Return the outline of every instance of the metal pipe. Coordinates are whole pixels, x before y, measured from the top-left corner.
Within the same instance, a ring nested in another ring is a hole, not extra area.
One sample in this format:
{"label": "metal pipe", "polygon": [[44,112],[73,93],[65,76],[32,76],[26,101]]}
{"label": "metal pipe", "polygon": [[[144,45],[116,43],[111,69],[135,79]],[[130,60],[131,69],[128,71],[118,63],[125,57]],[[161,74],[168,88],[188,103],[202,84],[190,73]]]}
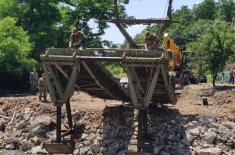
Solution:
{"label": "metal pipe", "polygon": [[125,63],[157,63],[164,62],[164,59],[158,58],[139,57],[124,57],[126,58],[120,57],[108,57],[90,56],[75,56],[77,57],[69,56],[52,55],[44,56],[46,55],[41,55],[41,59],[45,61],[80,61],[78,60],[85,61],[89,60],[98,61],[121,61]]}
{"label": "metal pipe", "polygon": [[108,51],[123,52],[147,52],[145,53],[150,52],[154,52],[158,51],[159,52],[164,50],[161,48],[159,48],[155,50],[151,50],[137,49],[125,49],[109,48],[92,48],[80,49],[82,50],[77,49],[61,48],[48,48],[47,51],[48,51],[48,55],[50,55],[51,52],[70,52],[72,53],[77,51],[78,53],[81,52],[91,52],[100,51],[98,50],[103,51]]}
{"label": "metal pipe", "polygon": [[141,24],[155,24],[168,23],[170,22],[169,18],[151,18],[149,19],[119,19],[107,20],[103,20],[101,21],[108,22],[109,22],[117,24],[118,22],[118,24],[123,23],[128,25]]}
{"label": "metal pipe", "polygon": [[66,103],[66,106],[67,116],[69,128],[72,129],[73,127],[72,116],[71,111],[71,107],[69,99]]}
{"label": "metal pipe", "polygon": [[140,109],[138,115],[138,129],[137,142],[137,146],[138,152],[141,152],[143,143],[143,110]]}
{"label": "metal pipe", "polygon": [[56,142],[59,143],[61,142],[61,105],[59,104],[58,103],[56,107],[57,111],[57,117],[56,121],[57,119],[56,130],[57,128],[56,133]]}
{"label": "metal pipe", "polygon": [[120,61],[124,58],[120,57],[107,57],[91,56],[75,56],[77,57],[69,56],[53,55],[47,55],[49,56],[41,55],[41,59],[45,61],[49,60],[50,61],[71,61],[82,60],[80,61],[85,60],[83,61],[87,60],[102,61]]}

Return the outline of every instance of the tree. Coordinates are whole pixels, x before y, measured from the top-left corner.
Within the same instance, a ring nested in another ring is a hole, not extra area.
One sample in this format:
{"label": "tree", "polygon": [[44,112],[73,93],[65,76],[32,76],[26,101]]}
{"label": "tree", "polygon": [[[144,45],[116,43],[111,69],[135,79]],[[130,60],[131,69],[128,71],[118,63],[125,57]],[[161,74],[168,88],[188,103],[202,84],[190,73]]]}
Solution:
{"label": "tree", "polygon": [[220,0],[220,9],[219,13],[221,17],[222,15],[222,19],[223,19],[227,22],[232,22],[235,16],[235,4],[234,0]]}
{"label": "tree", "polygon": [[[72,24],[70,25],[77,26],[75,25],[82,27],[84,32],[88,37],[87,36],[87,41],[88,47],[102,47],[102,42],[100,36],[104,34],[105,32],[104,30],[108,27],[108,23],[101,21],[110,19],[114,17],[113,8],[113,0],[98,0],[100,1],[94,0],[82,0],[78,1],[74,0],[71,0],[71,4],[69,5],[75,8],[70,10],[70,15],[72,20]],[[126,4],[130,1],[126,0],[119,0],[119,15],[121,18],[126,17],[124,4]],[[89,25],[89,24],[92,20],[94,24]]]}
{"label": "tree", "polygon": [[218,73],[223,70],[226,63],[229,59],[234,53],[234,50],[235,32],[232,28],[235,25],[231,25],[225,22],[220,21],[216,21],[210,26],[210,30],[199,38],[198,40],[189,44],[188,49],[193,52],[194,52],[196,58],[195,58],[193,63],[201,65],[201,64],[211,73],[212,77],[213,86],[215,87],[215,83]]}
{"label": "tree", "polygon": [[216,4],[214,0],[204,0],[203,2],[195,6],[194,7],[194,11],[196,15],[197,18],[199,19],[210,20],[214,20],[215,18],[216,11],[217,9]]}
{"label": "tree", "polygon": [[26,89],[27,87],[27,80],[25,79],[31,69],[36,66],[36,61],[30,58],[31,54],[31,51],[33,47],[31,43],[29,41],[29,36],[27,32],[23,30],[23,28],[19,26],[15,26],[17,21],[13,18],[9,17],[5,18],[0,19],[0,41],[1,39],[0,46],[0,85],[2,88],[13,89],[18,87],[19,89],[22,88]]}

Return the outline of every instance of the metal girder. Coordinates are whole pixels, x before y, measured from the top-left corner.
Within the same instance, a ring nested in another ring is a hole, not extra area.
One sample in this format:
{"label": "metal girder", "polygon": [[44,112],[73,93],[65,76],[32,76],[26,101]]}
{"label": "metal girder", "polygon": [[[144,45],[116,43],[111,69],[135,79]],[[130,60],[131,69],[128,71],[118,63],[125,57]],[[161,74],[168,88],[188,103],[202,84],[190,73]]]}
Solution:
{"label": "metal girder", "polygon": [[136,90],[135,84],[133,76],[131,72],[131,68],[130,70],[131,67],[127,67],[126,70],[128,78],[129,89],[132,101],[135,106],[139,107],[144,106],[140,103],[139,103],[137,95]]}
{"label": "metal girder", "polygon": [[[154,75],[152,79],[149,87],[147,91],[146,89],[146,92],[144,102],[146,107],[148,107],[152,99],[153,94],[154,90],[156,87],[156,86],[158,79],[161,69],[161,66],[157,66],[155,70],[155,71]],[[151,78],[150,76],[149,78]]]}
{"label": "metal girder", "polygon": [[140,48],[138,46],[132,38],[127,32],[123,26],[119,23],[115,23],[115,24],[126,39],[128,41],[130,48],[138,48],[136,49]]}
{"label": "metal girder", "polygon": [[[46,73],[46,78],[48,90],[49,90],[52,102],[58,104],[62,104],[66,103],[68,99],[72,96],[75,89],[76,84],[76,80],[77,74],[79,70],[79,65],[78,63],[74,63],[71,67],[72,67],[72,71],[70,76],[67,75],[60,66],[56,63],[53,64],[55,65],[49,64],[43,64],[43,68],[45,73]],[[65,88],[63,88],[58,79],[55,75],[56,75],[55,71],[51,68],[54,66],[56,67],[53,69],[57,69],[60,73],[61,72],[64,77],[68,80],[67,84]]]}
{"label": "metal girder", "polygon": [[140,81],[137,75],[136,74],[136,73],[133,67],[129,67],[129,69],[131,73],[131,74],[133,77],[133,79],[136,83],[137,90],[141,93],[144,94],[145,92],[142,86],[141,85]]}
{"label": "metal girder", "polygon": [[95,82],[102,90],[106,92],[111,96],[113,95],[110,93],[108,92],[110,91],[106,90],[98,80],[96,77],[96,75],[94,75],[89,67],[85,61],[82,61],[82,64],[86,70]]}
{"label": "metal girder", "polygon": [[49,71],[46,64],[44,62],[43,65],[43,69],[46,74],[45,73],[46,79],[47,87],[49,91],[51,100],[54,104],[56,101],[56,92],[52,83],[49,75]]}

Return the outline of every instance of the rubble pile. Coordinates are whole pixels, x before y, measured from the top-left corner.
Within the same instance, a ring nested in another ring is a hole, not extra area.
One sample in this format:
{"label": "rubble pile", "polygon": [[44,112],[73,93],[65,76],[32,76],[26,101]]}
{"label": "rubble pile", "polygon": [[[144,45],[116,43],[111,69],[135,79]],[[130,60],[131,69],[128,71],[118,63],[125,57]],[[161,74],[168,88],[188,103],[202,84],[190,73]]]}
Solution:
{"label": "rubble pile", "polygon": [[99,154],[114,155],[124,153],[124,151],[128,149],[128,145],[132,135],[134,131],[132,126],[133,122],[133,109],[126,108],[121,106],[107,108],[102,112],[83,112],[84,116],[80,119],[78,119],[76,124],[80,124],[84,123],[85,129],[81,136],[80,140],[77,141],[77,148],[74,152],[75,154],[84,155],[88,154],[92,155],[95,154]]}
{"label": "rubble pile", "polygon": [[[177,105],[184,104],[177,107],[173,105],[160,108],[156,106],[150,106],[148,120],[148,133],[146,150],[153,152],[156,155],[235,155],[235,120],[224,116],[225,112],[230,112],[229,115],[234,117],[234,113],[221,108],[221,115],[209,112],[220,106],[233,104],[234,94],[230,93],[226,96],[226,92],[216,92],[210,99],[210,105],[206,106],[189,103],[198,102],[197,98],[202,98],[201,93],[197,93],[200,89],[193,89],[197,86],[191,86],[182,90],[187,96],[187,103],[181,101],[186,100],[183,98]],[[8,155],[15,151],[20,151],[20,154],[46,154],[47,152],[43,147],[43,143],[49,143],[56,138],[55,122],[56,108],[50,103],[41,103],[36,96],[23,96],[21,97],[0,97],[0,154],[4,152]],[[120,106],[110,106],[103,109],[84,110],[76,106],[72,106],[72,115],[73,115],[75,146],[74,154],[81,155],[122,155],[129,149],[136,149],[129,146],[133,143],[137,141],[138,125],[134,118],[134,112],[133,108]],[[62,110],[62,128],[68,123],[64,107]],[[185,105],[191,106],[187,113]],[[222,103],[220,104],[212,103],[213,100]],[[201,108],[208,112],[200,113]],[[93,97],[93,104],[97,101]],[[226,104],[226,100],[232,101]],[[189,113],[193,110],[193,113]]]}

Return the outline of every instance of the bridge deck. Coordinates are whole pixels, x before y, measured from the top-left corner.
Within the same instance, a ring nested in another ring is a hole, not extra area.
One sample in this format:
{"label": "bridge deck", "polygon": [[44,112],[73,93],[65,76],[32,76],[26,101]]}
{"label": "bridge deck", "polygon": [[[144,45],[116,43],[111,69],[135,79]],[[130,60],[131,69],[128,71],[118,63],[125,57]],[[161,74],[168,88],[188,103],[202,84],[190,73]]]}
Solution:
{"label": "bridge deck", "polygon": [[[126,72],[131,68],[133,73],[135,77],[132,81],[129,77],[129,85],[130,83],[134,84],[136,96],[138,98],[138,102],[144,102],[147,93],[154,75],[154,72],[159,71],[156,83],[156,89],[154,89],[152,93],[151,102],[174,102],[174,99],[170,98],[170,93],[168,87],[164,81],[164,74],[168,74],[165,78],[169,79],[168,72],[164,73],[164,69],[158,68],[160,65],[164,65],[164,61],[159,57],[159,51],[149,51],[130,49],[88,49],[77,51],[79,50],[61,49],[48,49],[45,55],[42,55],[41,58],[44,64],[49,65],[53,65],[57,66],[57,69],[61,67],[60,71],[63,72],[63,66],[66,66],[74,64],[80,64],[79,72],[76,76],[76,83],[80,90],[86,92],[92,96],[104,99],[108,99],[121,100],[127,102],[133,101],[132,95],[129,86],[125,86],[121,84],[119,79],[115,77],[106,69],[102,62],[105,61],[115,61],[120,62]],[[106,51],[108,56],[102,56],[100,55]]]}

